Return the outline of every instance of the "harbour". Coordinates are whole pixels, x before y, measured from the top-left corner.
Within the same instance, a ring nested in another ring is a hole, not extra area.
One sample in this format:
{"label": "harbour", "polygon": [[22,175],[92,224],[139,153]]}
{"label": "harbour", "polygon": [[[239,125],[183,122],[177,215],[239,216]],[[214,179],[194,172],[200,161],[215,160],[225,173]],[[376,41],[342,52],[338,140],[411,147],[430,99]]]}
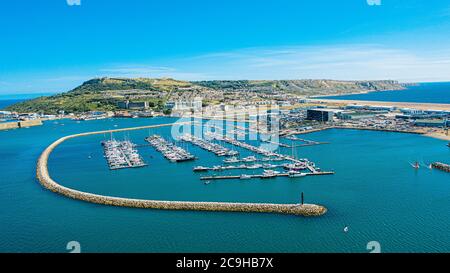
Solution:
{"label": "harbour", "polygon": [[[57,139],[71,133],[81,133],[103,129],[137,127],[174,122],[176,119],[156,118],[151,120],[139,119],[113,119],[97,120],[79,124],[65,119],[65,127],[45,121],[43,126],[22,130],[3,132],[0,155],[22,154],[0,164],[0,170],[7,179],[0,189],[5,196],[14,193],[16,198],[3,198],[3,205],[10,208],[1,216],[10,222],[21,221],[21,227],[5,226],[0,246],[15,251],[58,251],[63,240],[81,229],[89,231],[92,236],[80,238],[91,251],[98,252],[114,249],[118,251],[136,251],[134,242],[137,238],[147,246],[142,251],[208,251],[211,247],[206,241],[223,246],[217,251],[256,251],[261,248],[271,251],[317,251],[338,252],[344,250],[359,252],[373,238],[383,241],[385,252],[406,251],[446,251],[448,242],[445,229],[436,228],[448,225],[446,218],[448,173],[439,171],[413,171],[407,161],[444,162],[448,160],[447,142],[416,135],[389,132],[333,129],[307,134],[304,138],[331,144],[299,148],[297,153],[318,163],[325,170],[335,170],[335,175],[319,175],[296,179],[280,177],[274,180],[254,178],[249,181],[239,179],[223,180],[231,183],[203,183],[209,180],[200,180],[200,176],[233,175],[226,173],[197,174],[192,171],[195,166],[236,165],[240,164],[222,162],[228,157],[219,157],[208,151],[194,147],[188,149],[199,159],[171,165],[160,153],[149,147],[144,139],[149,136],[148,129],[113,133],[116,140],[128,139],[136,144],[140,154],[148,165],[144,168],[127,168],[112,172],[106,167],[100,142],[109,139],[109,133],[70,139],[59,145],[49,157],[48,166],[52,179],[66,187],[95,194],[127,198],[157,200],[292,204],[299,203],[301,192],[305,192],[306,202],[324,204],[330,209],[324,216],[305,221],[292,215],[241,213],[213,213],[119,208],[76,201],[51,193],[47,193],[37,186],[28,170],[35,168],[36,159],[48,144],[48,139]],[[170,128],[152,128],[152,133],[169,139]],[[255,156],[257,161],[247,163],[285,164],[280,161],[262,161],[266,156]],[[254,152],[241,148],[235,148],[241,153],[239,160],[251,156]],[[62,236],[58,241],[48,240],[45,230]],[[27,239],[20,247],[12,246],[6,238],[15,240]],[[383,144],[394,156],[373,148]],[[270,241],[260,240],[261,236],[270,233],[274,238]],[[251,245],[239,243],[242,237],[257,243]],[[350,228],[350,236],[343,234],[342,229],[347,224]],[[65,221],[53,227],[54,218],[61,218]],[[368,235],[356,232],[372,227]],[[324,243],[314,243],[317,236],[322,236]],[[404,231],[405,236],[397,237],[399,228]],[[195,239],[186,235],[186,226]],[[28,141],[30,132],[34,135],[33,142]],[[380,197],[378,193],[381,187],[385,193]],[[97,227],[99,223],[105,226],[100,231]],[[118,234],[127,240],[116,239]],[[290,148],[285,148],[285,154],[290,153]],[[369,152],[371,156],[361,160]],[[386,221],[390,225],[378,225]]]}
{"label": "harbour", "polygon": [[[170,210],[216,211],[231,212],[246,212],[269,213],[290,214],[304,216],[320,216],[326,213],[327,209],[323,206],[303,203],[303,197],[301,203],[291,204],[251,203],[221,202],[205,202],[171,201],[149,200],[124,198],[102,195],[79,191],[62,186],[52,179],[48,170],[48,159],[53,150],[68,139],[76,138],[99,134],[112,133],[117,130],[112,130],[108,131],[103,131],[91,132],[66,136],[59,139],[46,148],[39,158],[36,168],[36,175],[41,185],[49,190],[67,197],[92,203],[124,207]],[[187,156],[184,150],[178,147],[171,145],[160,136],[154,135],[146,139],[160,151],[171,161],[178,160],[178,156],[182,156],[183,161]],[[131,142],[118,142],[112,140],[103,144],[109,149],[118,149],[126,154],[130,149]],[[121,131],[136,130],[136,128],[126,128]],[[156,125],[154,127],[169,126],[167,125]],[[175,149],[176,155],[171,154]],[[131,147],[132,154],[135,155],[134,151]],[[166,151],[170,149],[173,151]],[[146,128],[152,128],[151,126]]]}

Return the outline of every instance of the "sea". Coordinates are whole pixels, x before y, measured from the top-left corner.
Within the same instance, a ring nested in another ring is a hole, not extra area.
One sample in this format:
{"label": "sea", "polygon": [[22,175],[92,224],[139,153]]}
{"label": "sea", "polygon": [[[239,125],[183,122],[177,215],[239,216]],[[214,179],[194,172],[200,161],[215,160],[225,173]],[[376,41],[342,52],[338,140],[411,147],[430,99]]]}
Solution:
{"label": "sea", "polygon": [[436,83],[421,83],[414,85],[407,86],[406,90],[388,91],[380,91],[361,94],[319,97],[320,98],[328,99],[345,100],[379,101],[394,102],[430,103],[450,104],[450,82],[438,82]]}
{"label": "sea", "polygon": [[33,93],[31,94],[3,94],[5,95],[0,94],[0,110],[4,109],[9,106],[26,100],[36,98],[42,96],[48,96],[54,94],[52,93]]}
{"label": "sea", "polygon": [[[176,122],[174,118],[159,117],[147,119],[109,119],[77,122],[72,120],[45,121],[41,126],[0,132],[0,244],[0,252],[69,252],[66,247],[69,241],[79,242],[82,252],[311,252],[369,252],[368,244],[379,243],[381,252],[450,252],[450,174],[424,167],[429,163],[439,161],[450,163],[450,150],[444,141],[424,136],[389,132],[332,129],[300,136],[306,139],[330,143],[316,146],[289,148],[279,148],[279,152],[313,160],[322,170],[335,171],[335,175],[292,179],[286,178],[218,181],[205,184],[199,179],[202,174],[191,171],[195,165],[211,166],[221,164],[222,158],[186,143],[177,143],[198,157],[196,161],[181,163],[170,163],[151,147],[142,145],[138,148],[148,167],[110,171],[103,156],[101,141],[111,138],[128,139],[139,145],[145,144],[144,137],[156,133],[170,139],[172,128],[168,127],[93,136],[71,139],[56,148],[49,159],[49,171],[54,180],[65,186],[83,191],[114,196],[162,200],[298,203],[303,191],[306,203],[322,204],[329,209],[323,217],[308,218],[291,215],[249,213],[174,211],[113,207],[70,199],[44,189],[35,178],[36,160],[45,148],[60,137],[75,133]],[[417,161],[423,166],[417,170],[411,167],[410,163]],[[259,145],[259,140],[245,140],[250,144]],[[238,149],[242,156],[249,156],[250,152]],[[282,143],[291,144],[290,140],[282,139]],[[236,172],[225,171],[221,174],[231,174]],[[254,170],[246,173],[257,173],[262,171]]]}

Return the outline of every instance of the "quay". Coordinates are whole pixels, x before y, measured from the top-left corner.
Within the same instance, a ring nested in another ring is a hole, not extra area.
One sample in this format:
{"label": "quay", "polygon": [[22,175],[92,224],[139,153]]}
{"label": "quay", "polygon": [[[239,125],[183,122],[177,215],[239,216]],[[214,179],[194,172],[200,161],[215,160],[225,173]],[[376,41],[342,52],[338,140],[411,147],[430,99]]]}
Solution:
{"label": "quay", "polygon": [[444,163],[438,162],[432,163],[432,168],[447,172],[450,172],[450,165]]}
{"label": "quay", "polygon": [[213,211],[233,212],[268,213],[272,213],[287,214],[305,216],[320,216],[325,214],[327,210],[324,206],[313,204],[284,204],[262,203],[241,203],[219,202],[203,202],[181,201],[169,201],[138,199],[124,198],[88,193],[66,187],[61,185],[52,179],[48,170],[48,160],[54,149],[67,140],[80,137],[109,133],[171,126],[175,123],[165,124],[145,126],[112,130],[76,134],[63,137],[55,141],[43,151],[39,158],[37,163],[36,174],[38,180],[43,187],[54,192],[73,199],[99,204],[113,206],[154,209],[173,210]]}
{"label": "quay", "polygon": [[37,120],[32,120],[16,121],[12,121],[8,122],[0,123],[0,131],[5,130],[17,129],[22,128],[26,128],[35,126],[39,126],[43,125],[42,120],[40,119],[35,119]]}

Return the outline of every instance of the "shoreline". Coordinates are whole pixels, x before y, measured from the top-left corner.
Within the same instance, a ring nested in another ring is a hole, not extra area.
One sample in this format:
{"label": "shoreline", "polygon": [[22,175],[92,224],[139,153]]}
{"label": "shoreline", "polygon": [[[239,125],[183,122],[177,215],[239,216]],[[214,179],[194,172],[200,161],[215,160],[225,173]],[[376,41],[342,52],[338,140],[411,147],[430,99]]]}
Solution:
{"label": "shoreline", "polygon": [[411,134],[420,135],[425,137],[429,137],[442,140],[449,141],[450,141],[450,135],[447,136],[447,135],[435,132],[424,132],[419,130],[417,131],[402,131],[383,129],[368,128],[345,126],[326,126],[328,127],[319,128],[315,128],[310,130],[299,132],[289,132],[285,134],[283,134],[283,136],[292,135],[301,135],[306,134],[323,131],[332,129],[347,130],[358,130],[387,132],[396,133]]}
{"label": "shoreline", "polygon": [[450,104],[427,103],[405,102],[399,102],[379,101],[375,101],[353,100],[347,100],[325,99],[309,99],[313,102],[318,102],[331,103],[335,105],[342,105],[357,104],[362,105],[360,104],[371,106],[390,106],[400,108],[412,108],[420,110],[445,110],[450,111]]}
{"label": "shoreline", "polygon": [[367,90],[358,92],[344,93],[339,93],[324,95],[310,96],[306,98],[308,99],[319,99],[329,97],[341,96],[356,95],[367,94],[377,92],[381,92],[400,91],[405,91],[409,88],[404,87],[401,89],[395,89],[377,90]]}

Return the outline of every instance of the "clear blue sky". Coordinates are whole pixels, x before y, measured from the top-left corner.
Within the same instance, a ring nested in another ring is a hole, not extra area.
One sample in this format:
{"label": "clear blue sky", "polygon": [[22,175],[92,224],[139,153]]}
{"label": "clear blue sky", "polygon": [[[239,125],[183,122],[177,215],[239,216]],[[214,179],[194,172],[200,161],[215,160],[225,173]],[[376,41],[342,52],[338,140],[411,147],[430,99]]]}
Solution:
{"label": "clear blue sky", "polygon": [[310,78],[359,79],[396,79],[402,81],[442,81],[450,79],[450,2],[439,0],[381,0],[381,5],[369,5],[367,0],[192,0],[81,0],[81,5],[68,5],[66,0],[31,1],[27,0],[2,1],[0,9],[0,94],[66,91],[90,78],[102,76],[147,77],[170,77],[188,80],[221,79],[287,79]]}

